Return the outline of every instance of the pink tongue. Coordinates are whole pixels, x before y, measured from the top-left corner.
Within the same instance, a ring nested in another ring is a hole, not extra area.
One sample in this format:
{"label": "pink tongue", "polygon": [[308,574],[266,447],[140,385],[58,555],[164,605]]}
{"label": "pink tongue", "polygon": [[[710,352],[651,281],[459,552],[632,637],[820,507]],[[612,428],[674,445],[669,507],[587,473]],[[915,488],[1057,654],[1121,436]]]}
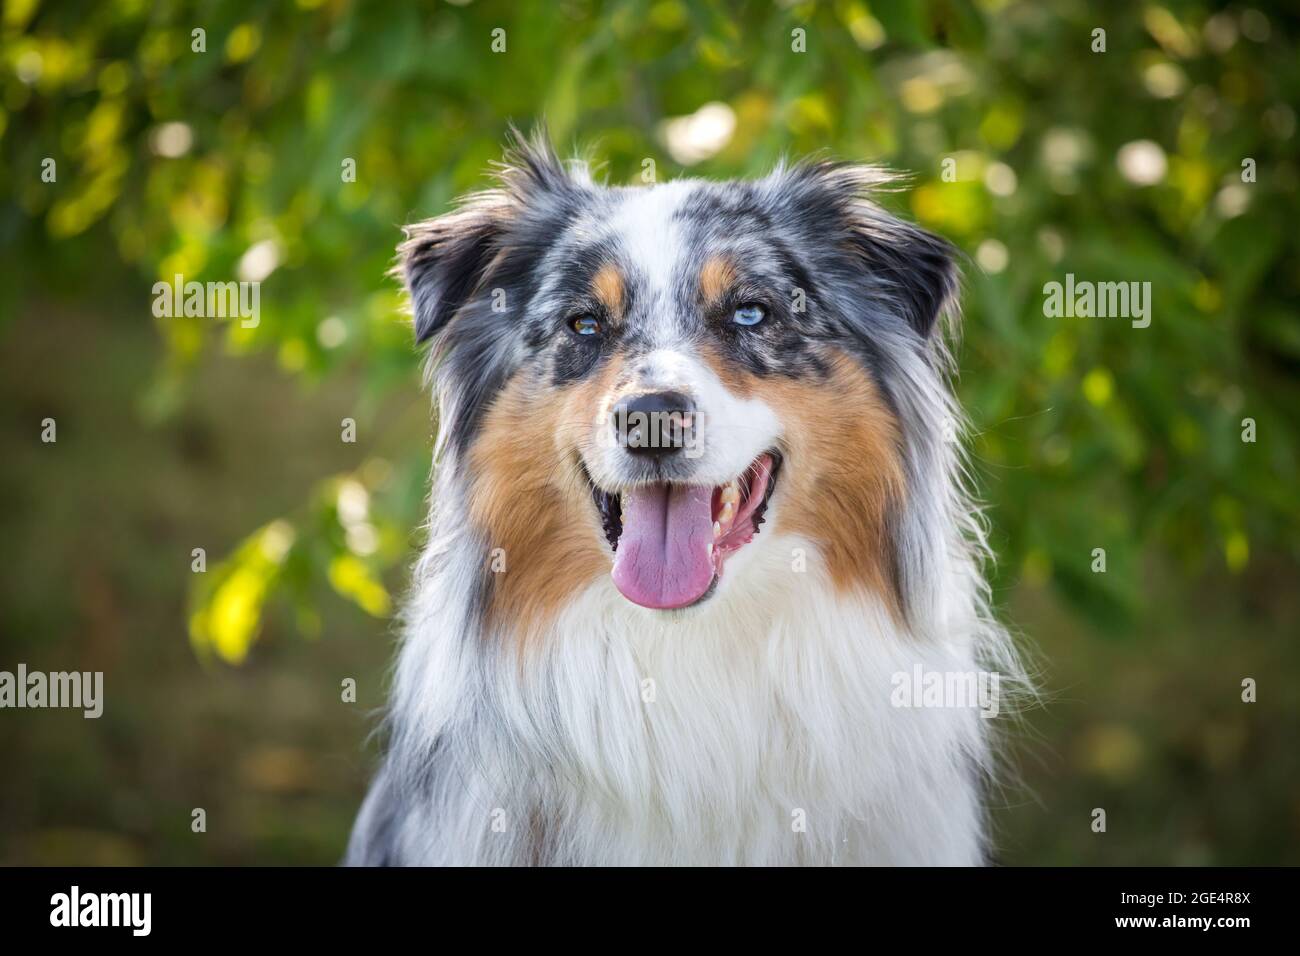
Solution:
{"label": "pink tongue", "polygon": [[624,596],[636,604],[655,609],[677,608],[692,604],[705,594],[714,579],[714,565],[708,549],[712,539],[712,489],[707,487],[659,484],[641,487],[622,494],[622,534],[619,538],[612,575],[615,585]]}

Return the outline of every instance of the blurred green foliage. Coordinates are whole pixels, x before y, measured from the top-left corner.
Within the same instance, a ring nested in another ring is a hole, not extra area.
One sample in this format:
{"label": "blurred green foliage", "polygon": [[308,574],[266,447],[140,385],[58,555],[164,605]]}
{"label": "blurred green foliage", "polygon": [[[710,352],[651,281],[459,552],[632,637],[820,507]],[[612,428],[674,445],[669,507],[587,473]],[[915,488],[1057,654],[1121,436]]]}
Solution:
{"label": "blurred green foliage", "polygon": [[[0,228],[5,314],[40,295],[93,303],[111,295],[157,326],[164,354],[140,401],[147,420],[168,422],[188,400],[192,370],[206,350],[273,355],[285,374],[318,384],[359,368],[365,381],[354,411],[361,450],[372,447],[385,397],[416,382],[419,363],[388,268],[401,223],[446,211],[454,196],[481,185],[511,120],[525,129],[543,117],[562,153],[581,148],[613,183],[638,182],[649,158],[659,178],[761,174],[784,154],[882,161],[912,173],[909,190],[885,200],[967,250],[961,393],[975,423],[975,470],[993,510],[1000,582],[1050,583],[1078,614],[1108,633],[1122,633],[1140,610],[1148,561],[1172,562],[1189,580],[1206,571],[1242,572],[1259,552],[1300,555],[1300,496],[1296,492],[1300,359],[1296,16],[1233,5],[936,0],[711,4],[675,1],[413,4],[313,0],[263,5],[137,1],[49,4],[12,0],[5,5],[0,69]],[[313,585],[323,581],[370,614],[387,616],[393,603],[382,580],[409,559],[409,531],[420,522],[429,450],[412,446],[394,461],[363,453],[354,472],[328,476],[195,580],[189,632],[200,652],[243,661],[274,596],[288,597],[304,634],[319,627]],[[264,275],[258,327],[197,317],[152,318],[150,286],[178,274],[202,282]],[[1126,319],[1045,318],[1042,286],[1071,274],[1090,281],[1151,281],[1152,325],[1135,330]],[[665,122],[720,102],[735,124],[714,154],[687,168]],[[1093,548],[1107,549],[1108,574],[1092,574]],[[1256,421],[1256,442],[1242,442],[1244,418]],[[45,159],[55,160],[56,181],[42,181]]]}

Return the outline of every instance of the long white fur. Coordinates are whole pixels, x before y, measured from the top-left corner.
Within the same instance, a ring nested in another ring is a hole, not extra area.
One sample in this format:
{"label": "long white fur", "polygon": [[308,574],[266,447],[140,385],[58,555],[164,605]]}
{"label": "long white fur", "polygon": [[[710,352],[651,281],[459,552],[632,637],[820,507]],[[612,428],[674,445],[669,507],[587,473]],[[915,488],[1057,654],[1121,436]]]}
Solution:
{"label": "long white fur", "polygon": [[[455,772],[441,782],[434,800],[407,819],[399,836],[403,859],[433,864],[514,864],[535,862],[533,818],[556,821],[548,834],[548,862],[567,864],[977,864],[985,852],[979,769],[989,766],[988,727],[973,709],[907,709],[891,707],[891,677],[918,664],[931,671],[974,670],[978,633],[954,631],[946,643],[922,643],[896,630],[888,614],[872,602],[834,597],[811,542],[759,535],[739,582],[702,614],[666,621],[631,605],[603,580],[591,587],[560,617],[540,659],[524,669],[475,667],[459,641],[445,637],[446,605],[434,579],[419,601],[420,645],[408,642],[401,672],[423,672],[422,702],[427,733],[469,732]],[[490,720],[457,713],[457,701],[486,702]],[[814,556],[804,576],[790,572],[796,548]]]}

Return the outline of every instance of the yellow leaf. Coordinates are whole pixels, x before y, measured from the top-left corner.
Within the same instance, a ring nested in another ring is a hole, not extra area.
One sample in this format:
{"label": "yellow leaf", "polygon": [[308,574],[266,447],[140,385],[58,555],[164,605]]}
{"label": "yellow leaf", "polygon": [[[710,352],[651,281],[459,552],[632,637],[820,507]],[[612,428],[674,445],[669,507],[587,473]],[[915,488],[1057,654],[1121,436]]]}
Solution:
{"label": "yellow leaf", "polygon": [[338,593],[352,601],[372,616],[379,617],[387,616],[391,608],[391,600],[385,588],[365,563],[351,555],[340,555],[331,561],[328,571],[330,583]]}

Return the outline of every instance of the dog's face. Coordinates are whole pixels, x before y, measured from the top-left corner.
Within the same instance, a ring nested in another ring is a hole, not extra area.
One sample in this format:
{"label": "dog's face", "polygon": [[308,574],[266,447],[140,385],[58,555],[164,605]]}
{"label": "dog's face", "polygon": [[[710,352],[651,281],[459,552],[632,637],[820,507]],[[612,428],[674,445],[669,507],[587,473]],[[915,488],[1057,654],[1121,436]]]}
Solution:
{"label": "dog's face", "polygon": [[811,542],[837,587],[865,587],[896,609],[900,608],[900,557],[894,536],[908,496],[908,435],[942,423],[912,423],[897,396],[909,372],[928,362],[936,320],[956,284],[948,248],[939,240],[880,211],[861,194],[879,175],[863,168],[826,165],[782,170],[758,182],[688,182],[610,189],[565,172],[543,148],[526,147],[503,176],[503,189],[474,197],[457,212],[413,227],[401,251],[419,338],[435,340],[444,432],[464,482],[470,519],[497,562],[489,593],[490,612],[531,625],[543,621],[569,597],[605,576],[629,602],[659,611],[705,605],[745,573],[750,552],[763,537]]}

